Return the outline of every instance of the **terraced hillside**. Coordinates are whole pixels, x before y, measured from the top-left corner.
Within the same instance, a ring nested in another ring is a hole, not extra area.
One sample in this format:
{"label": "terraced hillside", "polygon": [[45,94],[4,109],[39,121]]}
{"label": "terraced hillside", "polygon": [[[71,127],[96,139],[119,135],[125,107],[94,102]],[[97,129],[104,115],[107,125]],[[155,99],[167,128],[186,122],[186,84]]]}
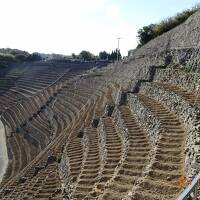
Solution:
{"label": "terraced hillside", "polygon": [[[60,69],[57,74],[50,70],[35,81],[31,90],[31,83],[22,88],[21,93],[26,95],[21,100],[2,106],[2,120],[6,128],[8,152],[10,163],[0,187],[0,199],[18,200],[25,199],[68,199],[79,200],[83,199],[128,200],[175,200],[187,185],[199,171],[200,160],[199,154],[200,100],[199,91],[200,79],[198,71],[199,67],[194,62],[190,71],[187,70],[187,63],[198,57],[199,47],[190,46],[194,55],[187,58],[187,62],[177,59],[177,55],[184,59],[186,49],[183,47],[174,53],[174,49],[169,44],[164,51],[155,51],[149,55],[149,46],[155,47],[157,43],[165,42],[166,37],[176,35],[179,30],[191,28],[189,21],[199,19],[200,13],[196,13],[184,24],[155,40],[138,50],[133,57],[125,61],[116,63],[100,69],[93,68],[81,70],[68,69],[64,72]],[[29,83],[28,79],[19,78],[19,84]],[[48,81],[48,73],[51,80],[56,80],[50,85]],[[39,83],[44,84],[43,88]]]}

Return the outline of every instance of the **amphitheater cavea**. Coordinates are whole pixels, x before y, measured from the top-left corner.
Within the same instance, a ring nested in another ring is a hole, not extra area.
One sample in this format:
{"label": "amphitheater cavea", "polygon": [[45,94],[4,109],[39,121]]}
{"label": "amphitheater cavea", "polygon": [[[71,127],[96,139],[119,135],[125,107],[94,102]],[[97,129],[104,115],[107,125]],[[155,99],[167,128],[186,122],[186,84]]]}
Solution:
{"label": "amphitheater cavea", "polygon": [[11,67],[0,76],[0,200],[59,200],[63,199],[70,200],[178,200],[200,199],[199,191],[200,151],[200,11],[197,11],[184,22],[167,32],[153,39],[143,46],[132,51],[128,57],[114,62],[82,62],[78,61],[66,62],[55,60],[46,60],[19,63]]}

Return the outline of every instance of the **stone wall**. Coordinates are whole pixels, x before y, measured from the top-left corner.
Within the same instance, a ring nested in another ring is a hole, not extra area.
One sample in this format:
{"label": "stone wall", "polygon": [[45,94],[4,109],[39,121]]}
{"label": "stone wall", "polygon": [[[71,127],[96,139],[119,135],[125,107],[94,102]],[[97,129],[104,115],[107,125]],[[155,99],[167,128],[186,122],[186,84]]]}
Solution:
{"label": "stone wall", "polygon": [[158,81],[162,82],[165,81],[170,83],[174,85],[178,85],[180,87],[189,91],[191,91],[197,94],[200,93],[200,75],[197,73],[187,73],[181,70],[177,69],[173,69],[169,67],[164,70],[160,69],[158,69],[154,78],[154,81]]}
{"label": "stone wall", "polygon": [[102,175],[103,170],[105,165],[105,161],[107,156],[106,145],[106,136],[104,124],[102,120],[102,118],[100,118],[100,119],[97,130],[98,134],[98,140],[100,141],[98,141],[100,145],[101,148],[99,148],[100,152],[99,154],[100,156],[100,161],[101,159],[100,164],[101,162],[98,178],[97,176],[97,180],[101,180],[100,179]]}

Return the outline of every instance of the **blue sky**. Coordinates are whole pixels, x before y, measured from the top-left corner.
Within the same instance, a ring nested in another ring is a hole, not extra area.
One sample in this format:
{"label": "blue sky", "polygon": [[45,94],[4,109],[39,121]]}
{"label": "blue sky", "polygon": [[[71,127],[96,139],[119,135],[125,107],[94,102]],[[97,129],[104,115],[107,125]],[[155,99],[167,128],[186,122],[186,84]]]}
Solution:
{"label": "blue sky", "polygon": [[200,1],[196,0],[154,0],[150,1],[146,0],[124,0],[126,1],[118,0],[113,1],[114,3],[118,2],[118,3],[123,11],[124,16],[132,23],[137,24],[139,25],[137,26],[143,26],[146,24],[154,23],[158,22],[164,18],[175,15],[178,12],[180,12],[185,9],[190,8],[199,3],[200,3]]}
{"label": "blue sky", "polygon": [[137,30],[145,25],[158,22],[183,10],[192,7],[200,1],[193,0],[112,0],[13,0],[0,0],[0,22],[1,26],[0,37],[0,48],[16,48],[32,52],[36,51],[50,53],[61,53],[67,55],[74,53],[78,54],[82,50],[88,50],[95,54],[102,50],[111,51],[117,47],[117,37],[123,37],[120,41],[120,48],[123,55],[126,55],[129,49],[135,48],[137,44]]}

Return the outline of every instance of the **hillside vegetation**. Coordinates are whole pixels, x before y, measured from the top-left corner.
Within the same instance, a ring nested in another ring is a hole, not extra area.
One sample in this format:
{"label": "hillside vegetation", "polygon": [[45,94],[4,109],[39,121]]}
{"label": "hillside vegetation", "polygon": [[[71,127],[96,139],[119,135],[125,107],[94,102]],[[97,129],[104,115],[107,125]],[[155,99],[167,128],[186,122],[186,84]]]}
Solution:
{"label": "hillside vegetation", "polygon": [[200,10],[200,4],[197,5],[191,9],[184,10],[183,12],[179,13],[172,17],[170,17],[161,21],[160,23],[156,24],[151,24],[142,28],[138,30],[138,35],[139,43],[137,47],[138,48],[144,45],[151,40],[174,28],[179,25],[185,21],[193,14],[199,10]]}
{"label": "hillside vegetation", "polygon": [[2,49],[0,49],[0,62],[3,61],[10,62],[14,61],[12,62],[21,61],[31,61],[40,60],[41,58],[39,54],[35,53],[31,54],[25,51],[20,50],[16,49],[4,48]]}

